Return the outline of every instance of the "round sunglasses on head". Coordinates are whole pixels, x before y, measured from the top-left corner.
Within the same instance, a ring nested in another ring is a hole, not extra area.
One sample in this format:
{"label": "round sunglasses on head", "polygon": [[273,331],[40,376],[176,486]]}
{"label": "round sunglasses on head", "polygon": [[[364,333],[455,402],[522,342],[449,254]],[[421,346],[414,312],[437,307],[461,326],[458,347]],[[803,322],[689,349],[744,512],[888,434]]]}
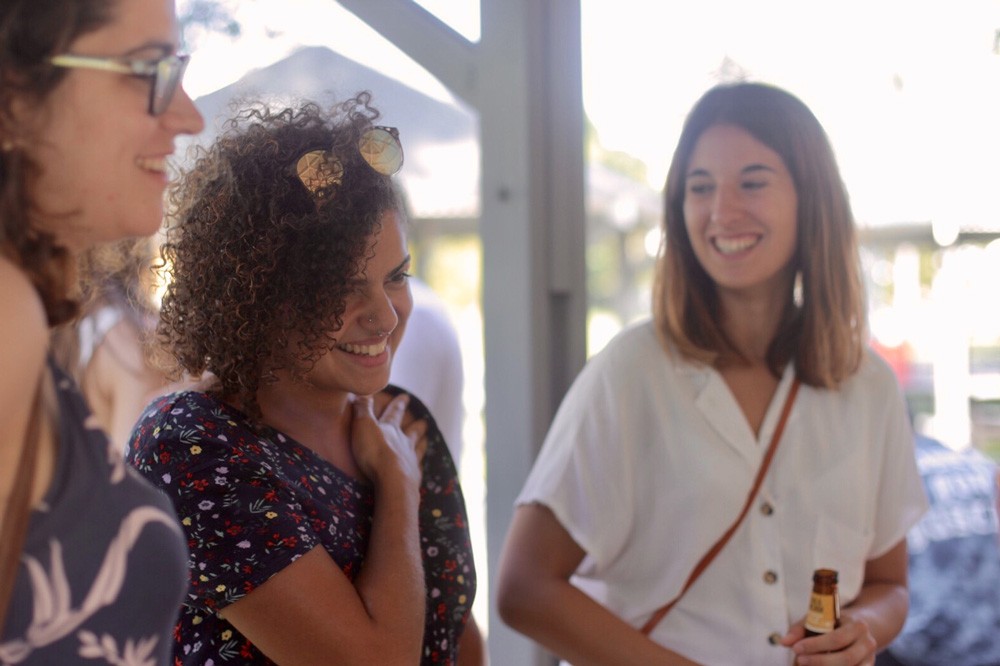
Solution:
{"label": "round sunglasses on head", "polygon": [[117,73],[151,79],[151,88],[148,109],[148,113],[153,116],[159,116],[167,110],[180,83],[189,60],[189,55],[168,55],[158,59],[149,60],[118,57],[103,57],[62,54],[49,59],[51,64],[58,67],[90,69]]}
{"label": "round sunglasses on head", "polygon": [[[396,127],[373,126],[362,132],[357,144],[357,150],[368,165],[379,174],[389,176],[396,174],[402,166],[404,159],[403,150]],[[300,156],[294,166],[295,174],[315,198],[322,200],[327,196],[329,189],[342,181],[344,170],[341,160],[328,149],[315,149],[307,152]]]}

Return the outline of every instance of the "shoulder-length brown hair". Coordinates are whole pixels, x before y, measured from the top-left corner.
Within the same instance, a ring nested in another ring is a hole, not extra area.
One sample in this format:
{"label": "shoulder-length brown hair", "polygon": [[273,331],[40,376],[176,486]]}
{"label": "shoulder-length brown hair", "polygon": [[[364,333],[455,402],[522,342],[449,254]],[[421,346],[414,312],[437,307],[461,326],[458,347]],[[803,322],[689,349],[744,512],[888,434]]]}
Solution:
{"label": "shoulder-length brown hair", "polygon": [[15,105],[41,110],[48,96],[65,76],[65,70],[52,66],[49,58],[65,51],[76,39],[105,25],[112,19],[116,0],[78,0],[70,1],[4,0],[0,5],[0,253],[17,263],[26,273],[38,291],[51,325],[67,321],[76,313],[77,305],[70,293],[69,271],[74,270],[72,258],[66,250],[56,245],[53,236],[39,231],[35,223],[41,202],[33,201],[29,194],[32,182],[38,177],[40,167],[29,158],[23,148],[27,144],[39,141],[36,128],[26,127],[15,111]]}
{"label": "shoulder-length brown hair", "polygon": [[[274,378],[278,369],[300,374],[333,346],[353,277],[364,267],[370,240],[384,212],[403,208],[390,177],[378,173],[363,160],[358,141],[379,115],[366,92],[327,110],[311,102],[275,111],[260,103],[250,104],[227,123],[228,129],[206,149],[199,149],[195,163],[170,188],[166,240],[160,251],[170,280],[161,307],[158,338],[174,359],[178,370],[197,376],[208,370],[219,381],[221,394],[255,416],[259,385]],[[342,167],[340,182],[329,186],[316,199],[296,175],[298,158],[314,150],[329,150]]]}
{"label": "shoulder-length brown hair", "polygon": [[785,314],[766,355],[769,368],[778,377],[786,363],[793,360],[798,376],[808,385],[833,388],[856,371],[864,349],[865,307],[855,229],[848,198],[830,143],[819,121],[804,103],[784,90],[765,84],[746,82],[716,86],[703,95],[687,117],[668,174],[665,190],[664,243],[658,259],[653,292],[653,318],[664,346],[692,360],[712,364],[721,353],[737,353],[722,330],[718,317],[718,298],[714,283],[697,260],[688,237],[683,211],[688,163],[697,140],[710,127],[723,124],[739,127],[776,152],[783,160],[792,177],[798,198],[797,247],[792,260],[800,281],[801,301],[798,305],[790,288]]}

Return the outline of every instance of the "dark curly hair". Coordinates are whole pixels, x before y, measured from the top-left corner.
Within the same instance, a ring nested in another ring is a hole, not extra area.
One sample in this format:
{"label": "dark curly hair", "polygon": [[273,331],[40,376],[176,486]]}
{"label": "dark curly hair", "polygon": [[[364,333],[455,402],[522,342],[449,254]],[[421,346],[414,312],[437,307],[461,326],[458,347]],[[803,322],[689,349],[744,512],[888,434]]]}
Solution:
{"label": "dark curly hair", "polygon": [[[260,415],[255,396],[262,382],[273,380],[275,371],[283,368],[298,377],[334,345],[334,332],[340,328],[351,281],[365,266],[370,239],[385,211],[403,209],[390,177],[379,174],[363,160],[358,147],[359,137],[380,116],[365,91],[327,111],[311,101],[275,112],[257,101],[235,115],[210,147],[196,150],[195,166],[183,173],[171,189],[166,240],[160,251],[169,282],[162,304],[157,335],[180,369],[196,377],[208,370],[217,378],[221,394],[253,415]],[[295,174],[295,164],[304,153],[319,149],[329,149],[343,165],[342,179],[314,198]]]}
{"label": "dark curly hair", "polygon": [[52,326],[71,319],[77,311],[77,303],[69,291],[68,273],[73,270],[73,260],[68,251],[56,245],[52,236],[38,230],[35,223],[40,204],[29,197],[30,184],[40,175],[40,167],[26,155],[23,146],[41,140],[35,127],[25,126],[25,119],[16,117],[15,104],[24,104],[33,109],[41,109],[47,97],[65,76],[66,70],[52,66],[48,59],[67,50],[76,39],[105,25],[113,18],[117,0],[3,0],[0,4],[0,153],[0,251],[20,266],[27,274],[38,291]]}

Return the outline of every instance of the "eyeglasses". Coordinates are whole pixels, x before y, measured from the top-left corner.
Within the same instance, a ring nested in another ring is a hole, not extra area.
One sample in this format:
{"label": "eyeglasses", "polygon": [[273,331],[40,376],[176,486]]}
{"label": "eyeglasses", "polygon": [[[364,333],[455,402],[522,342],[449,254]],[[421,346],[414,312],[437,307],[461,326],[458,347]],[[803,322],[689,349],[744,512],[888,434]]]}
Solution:
{"label": "eyeglasses", "polygon": [[[391,176],[398,172],[402,166],[404,157],[398,131],[395,127],[375,126],[364,131],[358,141],[357,147],[360,154],[368,165],[379,174]],[[295,171],[299,179],[316,199],[324,198],[327,188],[340,183],[344,172],[343,164],[331,151],[323,149],[310,151],[302,155],[296,162]]]}
{"label": "eyeglasses", "polygon": [[151,79],[151,86],[148,113],[153,116],[158,116],[166,111],[182,78],[190,57],[189,55],[170,55],[154,60],[144,60],[115,57],[97,57],[68,54],[51,57],[51,64],[58,67],[101,70]]}

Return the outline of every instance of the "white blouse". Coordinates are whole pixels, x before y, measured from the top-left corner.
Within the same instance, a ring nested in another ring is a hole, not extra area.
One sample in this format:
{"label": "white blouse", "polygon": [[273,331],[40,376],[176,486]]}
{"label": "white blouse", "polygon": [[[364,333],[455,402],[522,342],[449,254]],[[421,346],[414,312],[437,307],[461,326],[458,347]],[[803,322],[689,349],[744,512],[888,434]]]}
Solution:
{"label": "white blouse", "polygon": [[[639,628],[655,610],[675,597],[698,560],[739,515],[774,429],[794,373],[788,366],[756,437],[720,374],[710,367],[689,363],[663,351],[650,321],[626,329],[586,365],[567,394],[517,502],[546,504],[586,554],[572,582],[631,624]],[[652,639],[689,658],[704,664],[790,664],[791,651],[770,641],[806,614],[814,568],[837,568],[842,604],[848,604],[860,591],[866,561],[884,554],[900,541],[928,507],[915,462],[913,439],[902,397],[890,368],[870,351],[858,372],[835,391],[801,386],[777,452],[753,507],[734,536],[697,582],[652,633]]]}

